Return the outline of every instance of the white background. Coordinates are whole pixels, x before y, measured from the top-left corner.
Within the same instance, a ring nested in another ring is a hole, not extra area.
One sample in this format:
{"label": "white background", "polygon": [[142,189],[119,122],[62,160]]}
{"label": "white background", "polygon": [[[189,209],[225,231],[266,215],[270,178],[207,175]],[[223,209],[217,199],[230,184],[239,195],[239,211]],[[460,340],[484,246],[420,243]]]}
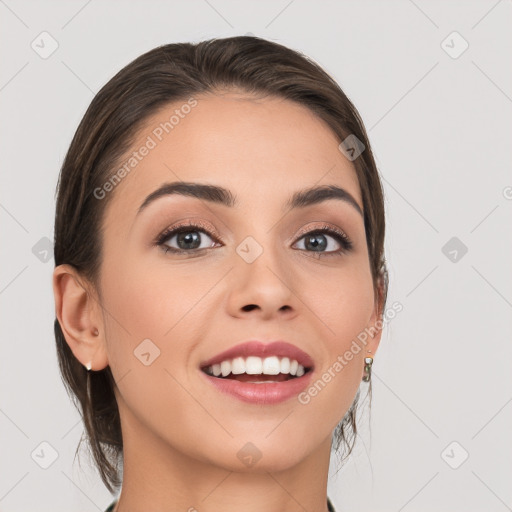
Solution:
{"label": "white background", "polygon": [[[50,1],[40,2],[1,0],[0,5],[0,104],[1,184],[0,199],[1,259],[0,292],[1,322],[0,393],[0,511],[103,511],[112,499],[93,468],[72,461],[83,426],[60,381],[53,335],[54,303],[50,284],[54,261],[42,262],[32,250],[45,237],[52,239],[55,185],[62,161],[75,129],[94,95],[120,68],[157,45],[252,33],[305,52],[333,75],[359,110],[366,125],[384,183],[387,213],[386,253],[390,272],[389,305],[398,300],[404,308],[386,328],[373,368],[374,391],[371,418],[360,414],[360,436],[351,460],[334,476],[337,461],[333,456],[328,493],[338,511],[371,511],[503,511],[512,509],[512,389],[511,368],[512,254],[511,240],[512,182],[510,149],[512,138],[511,0],[462,1],[257,1],[195,0],[187,2]],[[30,45],[45,30],[59,43],[56,51],[44,60]],[[58,459],[44,470],[30,456],[45,441],[57,451]],[[455,236],[469,251],[454,263],[441,250]],[[465,451],[470,457],[456,469],[449,466],[459,464]],[[464,43],[455,30],[470,46],[454,59]]]}

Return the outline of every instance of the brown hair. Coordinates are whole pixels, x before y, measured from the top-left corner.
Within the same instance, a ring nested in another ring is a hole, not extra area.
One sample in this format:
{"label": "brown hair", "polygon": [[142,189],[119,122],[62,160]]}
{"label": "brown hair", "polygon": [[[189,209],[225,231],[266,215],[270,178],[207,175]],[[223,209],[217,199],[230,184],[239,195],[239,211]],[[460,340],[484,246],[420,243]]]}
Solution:
{"label": "brown hair", "polygon": [[[136,138],[137,132],[146,119],[168,103],[185,100],[194,94],[213,93],[222,90],[235,90],[287,99],[306,106],[327,124],[342,142],[348,135],[355,135],[365,146],[364,151],[353,161],[362,193],[365,229],[376,300],[382,315],[387,298],[388,280],[384,254],[385,219],[383,190],[363,123],[356,109],[336,82],[318,65],[300,52],[257,37],[241,36],[203,41],[196,44],[184,43],[163,45],[141,55],[121,70],[96,94],[79,125],[63,162],[58,181],[54,238],[54,265],[70,264],[100,292],[98,278],[102,259],[101,226],[104,210],[112,194],[100,201],[92,192],[103,185]],[[76,407],[80,407],[91,452],[103,482],[111,493],[122,485],[119,469],[123,448],[119,413],[114,393],[115,384],[110,367],[90,373],[90,393],[87,392],[87,370],[73,354],[65,339],[59,322],[55,318],[54,327],[59,365],[65,387]],[[346,455],[350,454],[354,444],[356,431],[355,411],[360,391],[335,432],[336,451],[343,440],[348,449]]]}

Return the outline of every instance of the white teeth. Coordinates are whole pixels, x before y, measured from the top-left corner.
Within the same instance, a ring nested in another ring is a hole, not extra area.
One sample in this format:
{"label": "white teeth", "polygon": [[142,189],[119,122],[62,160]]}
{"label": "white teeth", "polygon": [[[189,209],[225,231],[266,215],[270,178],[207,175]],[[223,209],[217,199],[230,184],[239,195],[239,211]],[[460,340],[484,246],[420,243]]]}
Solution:
{"label": "white teeth", "polygon": [[262,359],[258,357],[252,356],[246,358],[246,373],[252,375],[261,374],[263,370],[263,366]]}
{"label": "white teeth", "polygon": [[221,366],[221,372],[223,377],[225,377],[231,373],[231,362],[229,361],[222,361]]}
{"label": "white teeth", "polygon": [[231,370],[234,375],[246,373],[246,366],[245,361],[242,357],[238,357],[232,360],[232,370]]}
{"label": "white teeth", "polygon": [[212,370],[212,374],[213,372],[214,376],[220,376],[221,374],[221,365],[219,364],[215,364],[211,367],[210,367]]}
{"label": "white teeth", "polygon": [[268,357],[264,359],[263,364],[263,373],[267,375],[275,375],[279,374],[281,370],[280,366],[280,362],[278,358],[275,356],[271,357]]}
{"label": "white teeth", "polygon": [[[263,374],[268,375],[289,374],[293,376],[300,377],[305,374],[305,369],[303,365],[299,364],[297,360],[290,360],[287,356],[281,359],[276,356],[267,357],[263,359],[255,356],[250,356],[246,358],[238,357],[231,360],[226,360],[208,367],[205,369],[210,375],[226,377],[232,373],[235,375],[245,374],[252,375],[258,375]],[[279,382],[270,380],[262,382]]]}

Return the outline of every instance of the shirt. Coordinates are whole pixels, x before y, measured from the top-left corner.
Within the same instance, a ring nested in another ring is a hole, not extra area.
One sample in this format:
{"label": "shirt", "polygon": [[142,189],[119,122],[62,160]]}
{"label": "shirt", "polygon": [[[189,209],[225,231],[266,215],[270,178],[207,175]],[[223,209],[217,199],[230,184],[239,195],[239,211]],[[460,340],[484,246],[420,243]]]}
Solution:
{"label": "shirt", "polygon": [[[109,507],[104,511],[106,512],[113,512],[114,508],[117,503],[117,500],[115,500],[115,501],[111,503]],[[329,512],[335,512],[335,510],[329,498],[327,496],[327,504]]]}

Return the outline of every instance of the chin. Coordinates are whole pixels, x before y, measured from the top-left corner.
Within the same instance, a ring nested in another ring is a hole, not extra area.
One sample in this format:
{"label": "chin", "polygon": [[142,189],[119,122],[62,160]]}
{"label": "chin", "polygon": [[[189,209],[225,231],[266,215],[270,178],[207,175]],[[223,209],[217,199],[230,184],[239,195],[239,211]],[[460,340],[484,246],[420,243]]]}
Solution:
{"label": "chin", "polygon": [[313,445],[310,450],[306,444],[298,438],[296,442],[290,442],[289,438],[276,436],[272,439],[273,433],[266,440],[264,435],[259,441],[256,436],[251,436],[247,442],[241,442],[239,438],[230,442],[232,448],[223,451],[216,460],[227,470],[242,473],[259,473],[264,474],[270,472],[278,472],[287,470],[297,465],[308,456],[309,452],[313,450]]}

